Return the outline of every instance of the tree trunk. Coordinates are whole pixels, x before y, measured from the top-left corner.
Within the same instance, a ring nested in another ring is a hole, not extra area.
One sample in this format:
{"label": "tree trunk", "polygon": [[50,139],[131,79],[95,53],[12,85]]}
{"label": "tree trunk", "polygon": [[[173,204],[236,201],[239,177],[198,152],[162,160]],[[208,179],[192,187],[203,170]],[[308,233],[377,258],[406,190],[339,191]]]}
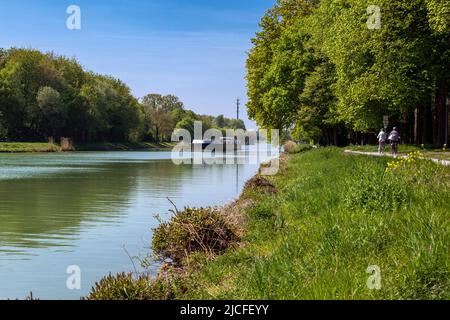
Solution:
{"label": "tree trunk", "polygon": [[438,109],[436,104],[435,104],[432,109],[432,131],[431,129],[432,135],[432,142],[434,145],[439,144],[438,139],[439,120],[438,113]]}
{"label": "tree trunk", "polygon": [[436,104],[437,126],[437,142],[441,148],[446,142],[447,128],[447,107],[446,103],[447,95],[447,90],[443,89],[444,90],[441,90],[437,98]]}
{"label": "tree trunk", "polygon": [[427,106],[424,106],[423,115],[423,119],[422,117],[423,122],[422,133],[422,142],[423,144],[427,144],[432,143],[432,118],[431,109],[429,105],[425,105]]}
{"label": "tree trunk", "polygon": [[408,125],[408,132],[409,136],[408,143],[410,144],[414,144],[415,142],[415,111],[411,111],[409,114]]}
{"label": "tree trunk", "polygon": [[419,127],[419,108],[416,108],[414,111],[414,131],[413,135],[414,139],[414,144],[418,145],[419,143],[418,137],[419,131],[418,133]]}

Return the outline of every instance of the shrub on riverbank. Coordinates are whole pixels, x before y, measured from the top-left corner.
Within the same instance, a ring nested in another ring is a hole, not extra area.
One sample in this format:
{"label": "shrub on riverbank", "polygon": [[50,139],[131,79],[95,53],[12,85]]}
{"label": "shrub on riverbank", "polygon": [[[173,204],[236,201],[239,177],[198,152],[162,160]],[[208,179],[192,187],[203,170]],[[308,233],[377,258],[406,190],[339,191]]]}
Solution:
{"label": "shrub on riverbank", "polygon": [[297,145],[298,144],[293,141],[290,140],[288,141],[284,144],[284,151],[288,153],[292,153],[292,152],[295,148]]}
{"label": "shrub on riverbank", "polygon": [[261,176],[257,175],[253,177],[253,178],[246,182],[245,186],[245,190],[257,191],[266,193],[273,194],[277,193],[278,191],[274,185],[268,180]]}
{"label": "shrub on riverbank", "polygon": [[186,208],[185,210],[175,213],[172,217],[169,222],[164,222],[154,230],[152,242],[152,248],[154,253],[160,261],[168,261],[177,267],[183,266],[188,258],[195,253],[200,253],[212,258],[222,253],[232,244],[239,240],[235,229],[220,212],[217,208]]}
{"label": "shrub on riverbank", "polygon": [[314,147],[312,145],[306,144],[296,144],[295,146],[291,146],[286,150],[285,148],[285,151],[289,154],[296,154],[306,152],[312,150]]}
{"label": "shrub on riverbank", "polygon": [[92,288],[90,294],[84,299],[89,300],[171,300],[175,298],[177,294],[182,294],[176,290],[178,290],[183,287],[182,283],[175,276],[163,278],[155,278],[145,275],[141,275],[136,277],[131,273],[121,273],[114,276],[110,274],[102,279]]}
{"label": "shrub on riverbank", "polygon": [[[155,229],[152,241],[153,256],[163,264],[156,278],[143,274],[135,276],[131,273],[122,273],[115,275],[108,275],[95,284],[90,293],[85,299],[90,300],[168,300],[175,299],[184,295],[186,290],[192,285],[192,276],[196,269],[224,253],[226,249],[238,243],[243,232],[242,227],[237,224],[244,224],[243,211],[252,206],[252,200],[242,199],[220,208],[186,208],[182,212],[174,211],[172,218]],[[145,258],[142,262],[143,265],[151,264],[152,259]]]}

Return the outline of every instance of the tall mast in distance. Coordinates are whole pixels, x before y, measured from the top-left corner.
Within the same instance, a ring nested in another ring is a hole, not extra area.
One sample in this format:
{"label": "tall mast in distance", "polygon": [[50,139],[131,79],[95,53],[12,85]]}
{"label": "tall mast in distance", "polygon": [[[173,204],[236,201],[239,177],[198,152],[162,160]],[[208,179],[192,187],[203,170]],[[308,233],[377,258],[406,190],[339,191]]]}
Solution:
{"label": "tall mast in distance", "polygon": [[240,100],[238,96],[236,103],[237,109],[237,120],[241,119],[240,118]]}

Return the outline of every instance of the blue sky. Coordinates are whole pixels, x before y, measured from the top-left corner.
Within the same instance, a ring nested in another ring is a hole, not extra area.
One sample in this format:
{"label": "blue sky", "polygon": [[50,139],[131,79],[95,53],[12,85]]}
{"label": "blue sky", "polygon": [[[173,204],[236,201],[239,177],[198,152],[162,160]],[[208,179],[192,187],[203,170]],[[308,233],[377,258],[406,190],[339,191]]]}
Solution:
{"label": "blue sky", "polygon": [[[77,58],[83,66],[89,70],[118,77],[130,86],[134,95],[139,98],[148,93],[174,94],[180,97],[187,107],[199,113],[235,117],[235,100],[238,95],[246,103],[245,64],[247,52],[251,45],[250,39],[258,29],[258,22],[266,10],[274,5],[275,0],[91,0],[61,1],[57,0],[0,0],[0,47],[29,47]],[[70,30],[66,29],[67,7],[72,4],[80,6],[82,15],[82,30]],[[246,119],[245,109],[240,116]],[[255,126],[248,120],[247,126]]]}

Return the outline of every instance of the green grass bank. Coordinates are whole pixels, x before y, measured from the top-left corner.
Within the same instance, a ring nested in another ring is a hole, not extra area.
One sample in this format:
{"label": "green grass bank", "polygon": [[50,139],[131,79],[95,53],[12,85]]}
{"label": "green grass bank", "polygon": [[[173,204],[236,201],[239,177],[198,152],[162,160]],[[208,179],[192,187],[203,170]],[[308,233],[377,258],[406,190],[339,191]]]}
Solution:
{"label": "green grass bank", "polygon": [[58,152],[60,149],[59,145],[47,143],[25,142],[0,142],[0,153],[15,153],[38,152]]}
{"label": "green grass bank", "polygon": [[[279,174],[256,183],[248,184],[239,200],[220,218],[216,216],[212,219],[220,222],[222,233],[234,232],[239,240],[217,249],[217,241],[195,241],[206,229],[211,230],[210,220],[207,228],[195,227],[195,223],[204,224],[206,213],[180,214],[157,230],[153,245],[159,248],[156,257],[163,260],[186,246],[185,257],[177,256],[177,266],[165,266],[158,278],[150,280],[144,276],[136,279],[131,276],[107,277],[100,282],[90,295],[90,299],[450,299],[450,227],[449,223],[450,185],[450,168],[413,157],[407,160],[345,155],[340,148],[322,148],[283,157]],[[367,273],[368,266],[378,266],[381,272],[380,290],[369,289],[367,283],[371,274]],[[172,245],[160,236],[167,231],[174,232],[176,236],[171,236]]]}
{"label": "green grass bank", "polygon": [[[171,149],[174,145],[173,143],[159,143],[139,142],[134,143],[100,143],[78,144],[74,144],[74,151],[122,151],[145,150],[151,150],[155,151]],[[61,148],[59,144],[55,144],[36,142],[0,142],[0,153],[10,153],[55,152],[61,152]]]}

